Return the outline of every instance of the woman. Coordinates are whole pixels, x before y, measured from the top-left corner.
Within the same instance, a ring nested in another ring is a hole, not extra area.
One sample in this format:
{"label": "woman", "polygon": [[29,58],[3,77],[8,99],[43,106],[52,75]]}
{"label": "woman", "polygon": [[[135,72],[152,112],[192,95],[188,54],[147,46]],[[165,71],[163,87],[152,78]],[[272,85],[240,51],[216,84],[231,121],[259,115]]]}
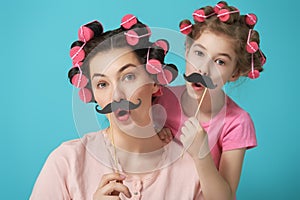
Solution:
{"label": "woman", "polygon": [[200,184],[192,158],[188,154],[182,153],[182,148],[176,143],[172,142],[166,145],[157,137],[157,129],[161,129],[163,125],[158,123],[154,124],[152,119],[156,110],[152,106],[152,98],[160,93],[160,86],[172,81],[177,76],[177,68],[173,65],[164,64],[164,58],[169,46],[165,40],[159,40],[154,43],[148,41],[151,33],[148,27],[137,20],[136,16],[126,15],[122,20],[121,27],[117,29],[103,33],[101,24],[95,21],[81,27],[79,31],[79,40],[71,46],[71,55],[74,66],[69,73],[69,77],[72,84],[80,89],[78,93],[84,102],[97,102],[96,111],[107,116],[111,125],[106,129],[93,133],[86,134],[83,138],[65,142],[52,152],[45,164],[37,180],[30,199],[92,199],[96,200],[105,199],[200,199]]}

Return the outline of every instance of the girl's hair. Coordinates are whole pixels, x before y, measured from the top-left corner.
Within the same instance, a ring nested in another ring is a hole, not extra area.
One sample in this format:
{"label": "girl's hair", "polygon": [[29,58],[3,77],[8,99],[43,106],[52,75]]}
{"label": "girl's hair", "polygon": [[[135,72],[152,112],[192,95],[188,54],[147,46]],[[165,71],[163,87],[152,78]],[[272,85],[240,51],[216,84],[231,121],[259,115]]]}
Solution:
{"label": "girl's hair", "polygon": [[[72,43],[71,48],[70,55],[73,61],[73,66],[69,71],[68,76],[71,83],[72,84],[80,89],[79,94],[80,98],[85,102],[95,102],[92,92],[92,88],[90,79],[89,64],[90,60],[99,52],[107,51],[120,48],[130,48],[142,65],[143,63],[148,70],[146,66],[151,64],[151,67],[157,67],[158,72],[153,73],[152,71],[146,70],[149,73],[156,83],[163,85],[167,84],[174,80],[177,77],[178,71],[176,66],[172,64],[165,64],[164,61],[165,56],[168,51],[169,45],[167,41],[162,39],[152,43],[150,40],[151,31],[148,26],[142,23],[134,16],[130,15],[136,20],[134,24],[131,24],[130,28],[121,24],[120,28],[104,32],[95,30],[103,30],[101,24],[95,21],[81,27],[81,32],[83,27],[89,27],[92,32],[93,37],[89,38],[87,41],[79,36],[79,40]],[[169,76],[162,81],[160,77],[166,75],[165,72],[167,72]],[[155,60],[156,66],[153,65],[148,61]],[[78,77],[84,77],[79,80]],[[95,26],[91,26],[92,23]]]}
{"label": "girl's hair", "polygon": [[[196,23],[192,24],[189,20],[186,19],[180,22],[181,32],[187,35],[186,40],[186,49],[190,48],[193,42],[199,38],[204,31],[209,31],[221,35],[225,35],[233,41],[234,46],[234,50],[237,56],[237,64],[236,62],[237,69],[240,75],[244,76],[248,76],[251,78],[258,78],[253,76],[254,69],[259,76],[259,72],[263,71],[263,66],[267,58],[259,48],[260,40],[258,31],[253,30],[255,24],[257,20],[256,16],[253,14],[241,15],[238,9],[232,6],[228,6],[228,5],[225,1],[221,1],[214,7],[208,6],[198,9],[193,13],[194,21]],[[254,48],[255,50],[249,52],[248,48]],[[185,32],[182,31],[184,27]]]}

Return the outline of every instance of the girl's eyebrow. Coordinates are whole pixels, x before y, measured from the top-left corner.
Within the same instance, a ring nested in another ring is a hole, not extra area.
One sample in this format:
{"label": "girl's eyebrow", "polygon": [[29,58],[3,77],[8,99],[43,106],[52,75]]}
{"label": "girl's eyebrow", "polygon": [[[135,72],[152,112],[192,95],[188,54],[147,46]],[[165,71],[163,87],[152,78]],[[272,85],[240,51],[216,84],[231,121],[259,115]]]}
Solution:
{"label": "girl's eyebrow", "polygon": [[[130,67],[135,67],[137,66],[131,63],[130,63],[128,64],[127,64],[122,67],[118,70],[118,74],[122,73],[123,71]],[[98,76],[102,77],[106,77],[106,75],[104,74],[98,73],[94,73],[92,77],[93,80],[95,77],[100,77]]]}
{"label": "girl's eyebrow", "polygon": [[[227,57],[231,62],[232,60],[232,59],[230,55],[226,53],[219,53],[218,55]],[[199,47],[205,50],[207,49],[202,45],[200,44],[195,44],[194,47]]]}
{"label": "girl's eyebrow", "polygon": [[218,55],[223,56],[227,57],[231,62],[232,60],[232,59],[230,55],[225,53],[221,53]]}

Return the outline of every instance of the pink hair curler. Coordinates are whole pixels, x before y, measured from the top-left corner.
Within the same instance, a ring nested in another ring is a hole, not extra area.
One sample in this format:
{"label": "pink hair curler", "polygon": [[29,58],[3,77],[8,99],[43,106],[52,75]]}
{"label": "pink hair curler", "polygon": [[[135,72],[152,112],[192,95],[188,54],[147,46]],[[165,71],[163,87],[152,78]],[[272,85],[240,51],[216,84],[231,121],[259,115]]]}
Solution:
{"label": "pink hair curler", "polygon": [[199,22],[204,22],[206,18],[208,18],[216,14],[214,12],[208,15],[206,15],[204,10],[202,9],[197,9],[199,10],[195,10],[193,14],[192,13],[194,21]]}
{"label": "pink hair curler", "polygon": [[205,13],[203,9],[198,9],[194,11],[192,15],[193,15],[193,19],[198,22],[202,22],[205,21],[206,17]]}
{"label": "pink hair curler", "polygon": [[192,30],[192,23],[189,21],[185,22],[182,22],[180,25],[180,32],[185,35],[188,35]]}
{"label": "pink hair curler", "polygon": [[259,48],[258,44],[256,44],[258,43],[254,41],[250,42],[250,40],[252,29],[249,29],[247,41],[246,49],[248,53],[252,53],[252,54],[256,52]]}
{"label": "pink hair curler", "polygon": [[138,35],[138,33],[137,32],[133,30],[130,30],[125,33],[126,37],[126,40],[129,45],[134,46],[137,44],[138,44],[140,38],[147,37],[145,36],[150,36],[151,34],[151,32],[143,35]]}
{"label": "pink hair curler", "polygon": [[250,14],[246,14],[245,19],[245,21],[248,25],[253,26],[257,23],[257,16],[255,14],[251,13]]}
{"label": "pink hair curler", "polygon": [[151,74],[157,74],[161,72],[162,70],[162,65],[160,61],[156,59],[150,59],[149,61],[148,59],[146,66],[146,70]]}
{"label": "pink hair curler", "polygon": [[94,33],[93,30],[92,30],[89,28],[85,26],[81,26],[78,31],[78,36],[79,40],[84,42],[88,41],[92,38],[94,37]]}
{"label": "pink hair curler", "polygon": [[213,9],[215,13],[218,13],[222,8],[223,6],[224,8],[225,4],[221,2],[219,2],[219,3],[215,5]]}
{"label": "pink hair curler", "polygon": [[259,77],[260,73],[258,70],[254,69],[254,56],[252,52],[251,59],[251,70],[248,74],[248,77],[252,79],[255,79]]}
{"label": "pink hair curler", "polygon": [[82,88],[86,86],[88,82],[88,78],[87,80],[86,76],[81,73],[77,74],[76,74],[73,76],[71,81],[74,86],[78,88]]}
{"label": "pink hair curler", "polygon": [[218,11],[218,13],[217,17],[218,17],[220,21],[225,22],[229,20],[230,16],[230,14],[237,13],[240,11],[238,9],[234,11],[230,11],[226,9],[222,9]]}
{"label": "pink hair curler", "polygon": [[259,77],[260,76],[260,72],[259,71],[255,69],[256,70],[252,70],[248,73],[248,77],[251,79],[255,79]]}
{"label": "pink hair curler", "polygon": [[84,45],[80,46],[76,46],[70,49],[70,56],[73,62],[73,64],[76,63],[78,63],[82,61],[85,57],[85,53],[83,49]]}
{"label": "pink hair curler", "polygon": [[137,20],[136,16],[135,16],[131,14],[128,14],[124,16],[121,21],[121,26],[126,29],[129,29],[136,24],[137,24]]}
{"label": "pink hair curler", "polygon": [[154,45],[159,47],[163,49],[164,51],[165,56],[168,52],[169,50],[169,43],[166,41],[168,40],[160,39],[158,40],[154,43]]}
{"label": "pink hair curler", "polygon": [[78,31],[78,37],[80,41],[85,42],[86,42],[93,38],[94,36],[99,35],[102,33],[103,33],[103,27],[101,23],[96,20],[95,20],[91,22],[81,26]]}
{"label": "pink hair curler", "polygon": [[168,84],[172,81],[173,77],[173,75],[169,70],[165,69],[164,69],[159,73],[157,75],[157,79],[160,84],[164,85]]}
{"label": "pink hair curler", "polygon": [[252,42],[247,43],[246,49],[248,53],[252,53],[252,54],[256,52],[259,48],[257,42],[252,41]]}
{"label": "pink hair curler", "polygon": [[90,90],[86,88],[81,88],[78,93],[80,98],[84,103],[88,103],[91,102],[92,98],[92,94]]}

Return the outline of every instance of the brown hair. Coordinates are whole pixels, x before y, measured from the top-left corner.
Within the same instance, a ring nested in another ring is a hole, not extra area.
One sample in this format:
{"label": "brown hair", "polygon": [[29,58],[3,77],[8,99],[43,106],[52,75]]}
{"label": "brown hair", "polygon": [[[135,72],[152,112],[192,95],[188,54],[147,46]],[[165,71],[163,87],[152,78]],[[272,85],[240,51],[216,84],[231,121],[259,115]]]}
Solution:
{"label": "brown hair", "polygon": [[[253,29],[254,25],[247,24],[245,19],[247,15],[240,15],[239,12],[232,13],[227,21],[223,22],[219,18],[213,7],[209,6],[201,8],[204,12],[207,17],[203,22],[193,21],[195,22],[192,26],[192,31],[187,35],[186,40],[186,48],[189,49],[195,40],[199,38],[204,31],[209,31],[216,34],[220,35],[224,35],[231,39],[233,44],[234,50],[237,56],[237,61],[236,65],[238,72],[241,76],[246,76],[251,71],[252,63],[252,53],[247,52],[246,48],[249,31],[251,30],[251,33],[249,42],[256,42],[259,47],[260,42],[259,33]],[[262,51],[260,49],[253,54],[254,65],[254,69],[258,70],[259,72],[263,71],[263,65],[266,58]],[[229,11],[233,11],[237,10],[235,7],[229,6],[226,2],[222,1],[223,7],[220,9],[226,9]],[[180,22],[180,25],[184,23],[186,24],[190,23],[189,20],[184,20]]]}

